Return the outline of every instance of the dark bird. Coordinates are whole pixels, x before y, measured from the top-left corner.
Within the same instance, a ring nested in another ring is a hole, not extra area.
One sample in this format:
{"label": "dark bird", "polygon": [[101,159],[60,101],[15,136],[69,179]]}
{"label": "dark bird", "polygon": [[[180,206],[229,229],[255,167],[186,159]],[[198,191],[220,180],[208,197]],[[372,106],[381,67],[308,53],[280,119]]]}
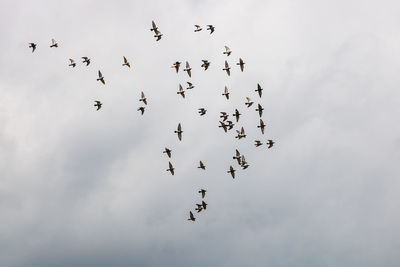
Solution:
{"label": "dark bird", "polygon": [[199,189],[201,190],[197,192],[202,194],[202,198],[204,198],[206,193],[206,190],[204,189]]}
{"label": "dark bird", "polygon": [[210,30],[210,34],[212,34],[214,32],[215,28],[213,25],[207,25],[207,30]]}
{"label": "dark bird", "polygon": [[178,137],[178,138],[181,142],[182,136],[183,131],[181,129],[181,123],[179,123],[176,131],[173,132],[176,133],[177,133]]}
{"label": "dark bird", "polygon": [[127,57],[123,56],[124,64],[123,62],[122,66],[126,66],[130,68],[130,64],[126,58]]}
{"label": "dark bird", "polygon": [[264,131],[265,125],[262,119],[260,119],[260,125],[257,126],[257,128],[260,128],[263,135],[264,133]]}
{"label": "dark bird", "polygon": [[227,120],[229,115],[225,112],[219,112],[221,113],[220,118],[223,118],[223,121]]}
{"label": "dark bird", "polygon": [[263,90],[260,85],[260,84],[257,83],[257,89],[254,91],[258,92],[259,97],[261,98],[262,94],[262,90]]}
{"label": "dark bird", "polygon": [[157,30],[156,32],[155,30],[155,35],[154,36],[156,39],[156,41],[159,41],[163,35],[162,33]]}
{"label": "dark bird", "polygon": [[228,75],[229,77],[230,75],[230,68],[228,63],[225,59],[225,68],[223,68],[224,72],[225,70]]}
{"label": "dark bird", "polygon": [[207,111],[206,109],[202,108],[198,109],[199,111],[198,112],[200,115],[201,116],[205,115]]}
{"label": "dark bird", "polygon": [[258,147],[262,145],[262,142],[259,140],[255,140],[255,146]]}
{"label": "dark bird", "polygon": [[165,151],[164,149],[163,153],[166,153],[169,158],[171,158],[171,154],[172,150],[171,150],[166,147],[165,146]]}
{"label": "dark bird", "polygon": [[227,100],[229,100],[229,92],[227,86],[225,86],[224,91],[224,93],[222,95],[226,97]]}
{"label": "dark bird", "polygon": [[86,63],[86,65],[87,67],[90,63],[90,59],[87,57],[82,57],[82,59],[84,59],[82,63]]}
{"label": "dark bird", "polygon": [[208,204],[203,201],[202,202],[202,206],[205,211]]}
{"label": "dark bird", "polygon": [[157,32],[158,31],[158,27],[156,25],[154,21],[152,21],[152,28],[149,30],[152,31]]}
{"label": "dark bird", "polygon": [[224,46],[226,51],[222,53],[225,54],[228,56],[230,56],[230,55],[232,52],[229,47],[225,46]]}
{"label": "dark bird", "polygon": [[101,102],[96,100],[97,101],[93,101],[95,102],[94,106],[97,107],[97,111],[102,107],[102,103]]}
{"label": "dark bird", "polygon": [[240,152],[236,149],[236,154],[233,158],[234,160],[235,158],[240,166],[241,164],[241,156]]}
{"label": "dark bird", "polygon": [[227,131],[227,126],[224,122],[220,121],[218,122],[222,125],[218,126],[219,127],[221,128],[221,126],[226,133]]}
{"label": "dark bird", "polygon": [[174,168],[172,164],[171,163],[170,161],[169,163],[169,168],[165,171],[170,171],[171,174],[174,175]]}
{"label": "dark bird", "polygon": [[186,89],[189,90],[189,89],[193,89],[194,87],[192,83],[191,82],[187,82],[188,86]]}
{"label": "dark bird", "polygon": [[247,101],[246,103],[245,101],[245,105],[247,105],[248,109],[254,102],[248,97],[246,97]]}
{"label": "dark bird", "polygon": [[180,66],[181,62],[177,61],[171,66],[171,68],[175,68],[176,72],[177,73],[178,73]]}
{"label": "dark bird", "polygon": [[183,70],[186,71],[189,77],[191,77],[191,68],[188,61],[186,61],[186,68]]}
{"label": "dark bird", "polygon": [[244,68],[244,66],[245,62],[240,58],[238,63],[235,65],[239,65],[242,72],[243,72]]}
{"label": "dark bird", "polygon": [[141,113],[141,115],[143,115],[145,110],[145,107],[141,106],[142,107],[139,107],[137,111],[140,111]]}
{"label": "dark bird", "polygon": [[72,66],[74,68],[76,65],[75,61],[72,59],[68,59],[71,61],[70,62],[69,66]]}
{"label": "dark bird", "polygon": [[146,105],[147,105],[147,98],[146,98],[144,93],[142,91],[141,94],[141,98],[138,100],[141,101]]}
{"label": "dark bird", "polygon": [[35,43],[29,43],[29,48],[32,48],[32,54],[34,52],[37,46]]}
{"label": "dark bird", "polygon": [[236,170],[232,168],[234,167],[230,166],[229,170],[226,172],[230,173],[233,179],[235,178],[235,172]]}
{"label": "dark bird", "polygon": [[258,108],[254,110],[258,111],[260,118],[262,117],[263,112],[264,108],[260,105],[262,104],[258,104]]}
{"label": "dark bird", "polygon": [[203,209],[202,204],[196,204],[197,206],[198,207],[194,209],[198,212],[196,213],[198,213],[202,211]]}
{"label": "dark bird", "polygon": [[204,67],[205,72],[209,67],[210,65],[210,62],[207,60],[202,60],[203,63],[202,63],[201,67]]}
{"label": "dark bird", "polygon": [[202,30],[203,29],[199,26],[201,25],[194,25],[196,29],[195,28],[194,32],[198,32]]}
{"label": "dark bird", "polygon": [[241,164],[241,166],[243,170],[248,168],[249,166],[249,165],[245,159],[244,155],[242,155]]}
{"label": "dark bird", "polygon": [[236,124],[233,124],[233,122],[229,120],[230,121],[226,121],[228,122],[227,128],[228,126],[228,130],[230,130],[234,128],[232,127]]}
{"label": "dark bird", "polygon": [[266,144],[268,145],[268,149],[272,147],[273,146],[275,142],[272,140],[268,140],[268,142]]}
{"label": "dark bird", "polygon": [[240,114],[238,110],[236,109],[235,108],[235,113],[232,115],[236,118],[236,122],[238,122],[240,115],[243,115],[241,114]]}
{"label": "dark bird", "polygon": [[177,93],[178,94],[180,94],[184,99],[185,97],[185,93],[180,83],[179,85],[179,89]]}
{"label": "dark bird", "polygon": [[49,46],[52,47],[56,47],[57,48],[58,47],[58,43],[54,40],[56,39],[52,39],[52,45]]}
{"label": "dark bird", "polygon": [[97,81],[101,81],[104,85],[105,84],[104,77],[103,77],[101,72],[100,71],[99,69],[98,74],[99,78],[97,78]]}
{"label": "dark bird", "polygon": [[245,138],[246,136],[243,126],[240,131],[238,130],[236,130],[238,135],[234,137],[240,139],[242,138]]}
{"label": "dark bird", "polygon": [[194,222],[195,220],[195,218],[192,212],[190,210],[190,218],[187,220],[190,220]]}
{"label": "dark bird", "polygon": [[200,168],[204,170],[206,169],[205,166],[201,160],[200,159],[200,163],[198,164],[200,164],[198,168]]}

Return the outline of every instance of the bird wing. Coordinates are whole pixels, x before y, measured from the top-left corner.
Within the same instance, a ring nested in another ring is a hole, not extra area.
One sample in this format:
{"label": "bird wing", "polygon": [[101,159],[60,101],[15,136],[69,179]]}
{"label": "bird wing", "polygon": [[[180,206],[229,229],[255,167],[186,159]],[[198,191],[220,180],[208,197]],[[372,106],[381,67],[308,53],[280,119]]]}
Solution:
{"label": "bird wing", "polygon": [[205,196],[206,191],[204,190],[201,191],[202,195],[202,198],[206,197]]}
{"label": "bird wing", "polygon": [[225,59],[225,68],[229,68],[229,65],[227,61]]}
{"label": "bird wing", "polygon": [[229,52],[230,50],[230,48],[226,46],[224,46],[226,50],[226,52]]}
{"label": "bird wing", "polygon": [[245,132],[243,126],[241,129],[241,134],[243,134],[244,136]]}
{"label": "bird wing", "polygon": [[52,39],[52,44],[55,44],[56,43],[55,39]]}
{"label": "bird wing", "polygon": [[102,74],[100,70],[99,69],[98,74],[99,78],[102,78]]}
{"label": "bird wing", "polygon": [[181,85],[180,83],[179,86],[179,91],[182,92],[183,90],[182,86]]}
{"label": "bird wing", "polygon": [[259,104],[258,105],[258,111],[260,118],[262,116],[263,110],[262,106]]}
{"label": "bird wing", "polygon": [[240,153],[236,148],[236,157],[240,157]]}
{"label": "bird wing", "polygon": [[178,131],[181,131],[181,123],[179,123],[178,126],[177,130],[178,128]]}
{"label": "bird wing", "polygon": [[189,69],[190,67],[189,63],[190,62],[186,61],[186,68]]}
{"label": "bird wing", "polygon": [[225,94],[228,94],[228,89],[226,85],[225,87],[225,91],[224,89]]}
{"label": "bird wing", "polygon": [[192,83],[191,82],[187,82],[187,83],[189,86],[190,88],[192,85]]}
{"label": "bird wing", "polygon": [[157,27],[154,21],[152,21],[152,25],[153,29],[156,29]]}
{"label": "bird wing", "polygon": [[74,62],[74,60],[73,59],[69,59],[72,65]]}

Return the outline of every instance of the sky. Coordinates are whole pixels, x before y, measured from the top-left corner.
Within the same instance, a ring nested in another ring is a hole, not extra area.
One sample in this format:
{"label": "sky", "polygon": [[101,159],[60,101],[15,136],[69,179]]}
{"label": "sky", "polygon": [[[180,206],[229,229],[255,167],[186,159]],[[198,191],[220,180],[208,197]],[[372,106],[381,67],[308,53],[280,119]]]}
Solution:
{"label": "sky", "polygon": [[[0,4],[0,205],[0,267],[132,266],[400,266],[400,230],[399,195],[400,115],[400,34],[399,1],[344,0],[190,1],[92,1],[2,0]],[[233,130],[227,133],[218,127],[219,112],[233,113],[236,107],[243,114]],[[189,214],[201,200],[199,188],[206,188],[207,210],[195,214],[196,222],[187,221]],[[181,70],[177,75],[171,65],[176,61],[189,61],[193,69],[191,79]],[[245,155],[250,167],[242,171],[233,159],[235,148]],[[257,127],[260,118],[254,108],[259,102],[264,108],[265,135]],[[188,80],[196,86],[182,99],[177,93],[179,83],[185,87]],[[161,41],[156,42],[150,29],[153,19],[163,34]],[[142,90],[149,101],[143,116],[136,110],[143,104],[139,100]],[[240,140],[234,138],[236,130],[243,126],[248,137]],[[183,125],[183,138],[181,143],[174,132],[179,122]],[[226,59],[233,69],[230,77],[221,70]],[[212,64],[206,72],[200,67],[202,59],[208,59]],[[96,82],[98,69],[104,74],[106,85]],[[91,58],[92,62],[87,68],[81,62],[82,55]],[[211,36],[204,28],[211,23],[217,28]],[[236,65],[240,57],[246,62],[243,73]],[[229,101],[222,96],[225,85],[231,90]],[[231,164],[237,170],[235,180],[227,172]],[[172,158],[168,159],[162,152],[165,147],[172,149]],[[261,99],[255,91],[258,82],[264,89]],[[173,177],[167,170],[170,160],[176,169]],[[102,110],[95,111],[94,100],[103,102]],[[273,148],[267,149],[265,143],[270,138],[276,142]],[[256,103],[249,108],[244,105],[248,96]],[[58,40],[59,48],[50,48],[51,38]],[[123,55],[131,62],[131,68],[123,67]],[[228,57],[222,53],[226,44],[233,53]],[[30,41],[38,44],[35,53],[28,47]],[[205,171],[197,168],[200,159],[207,166]],[[204,30],[194,33],[194,24],[200,24]],[[77,67],[69,68],[69,58],[75,59]],[[204,107],[208,113],[200,117],[197,110]],[[253,140],[260,140],[265,144],[256,148]]]}

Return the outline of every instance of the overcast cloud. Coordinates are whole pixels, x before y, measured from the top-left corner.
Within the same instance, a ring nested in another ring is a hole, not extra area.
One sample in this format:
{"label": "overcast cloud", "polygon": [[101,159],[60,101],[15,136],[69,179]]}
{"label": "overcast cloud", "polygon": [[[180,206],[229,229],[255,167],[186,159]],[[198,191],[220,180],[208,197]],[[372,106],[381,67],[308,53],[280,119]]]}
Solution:
{"label": "overcast cloud", "polygon": [[[44,1],[3,0],[0,4],[0,216],[0,267],[131,266],[400,266],[400,215],[399,211],[400,103],[400,25],[398,1],[325,0],[217,1]],[[234,139],[234,130],[226,134],[218,127],[219,111],[232,113],[236,107],[244,114],[235,128],[244,127],[248,136],[241,140]],[[232,157],[236,148],[245,154],[250,166],[246,171],[238,170],[234,181],[226,171],[232,163],[235,167]],[[246,95],[263,105],[266,132],[263,136],[257,128],[259,118],[254,106],[248,109],[244,105]],[[207,188],[207,210],[195,215],[196,222],[187,221],[188,214],[200,201],[199,188]],[[177,60],[190,62],[194,71],[190,80],[184,72],[177,74],[169,67]],[[183,100],[176,92],[179,85],[191,80],[196,87]],[[172,162],[177,170],[173,177],[167,171],[169,159],[161,152],[166,145],[173,150]],[[141,91],[145,92],[149,102],[143,117],[137,111]],[[217,30],[211,35],[204,30],[194,34],[194,24],[214,24]],[[257,140],[275,139],[276,145],[268,151],[265,145],[255,149],[253,142]],[[154,19],[164,36],[157,43],[149,29]],[[180,121],[185,132],[181,143],[173,132]],[[230,78],[222,70],[225,58],[233,66]],[[235,64],[240,56],[247,63],[242,74]],[[106,86],[96,82],[98,69],[105,75]],[[261,100],[254,91],[258,82],[265,89]],[[231,90],[231,98],[228,102],[222,95],[225,84]],[[93,63],[87,67],[80,63],[81,56],[89,56]],[[210,69],[204,72],[201,66],[201,59],[211,60]],[[131,61],[132,69],[121,66],[123,55]],[[59,49],[49,49],[51,37],[59,41]],[[222,53],[226,44],[234,51],[228,59]],[[102,100],[103,108],[96,113],[93,100]],[[34,54],[27,46],[30,41],[39,44]],[[201,106],[209,111],[202,118],[196,113]],[[70,57],[79,62],[74,69],[68,67]],[[205,163],[207,171],[197,170],[199,159]]]}

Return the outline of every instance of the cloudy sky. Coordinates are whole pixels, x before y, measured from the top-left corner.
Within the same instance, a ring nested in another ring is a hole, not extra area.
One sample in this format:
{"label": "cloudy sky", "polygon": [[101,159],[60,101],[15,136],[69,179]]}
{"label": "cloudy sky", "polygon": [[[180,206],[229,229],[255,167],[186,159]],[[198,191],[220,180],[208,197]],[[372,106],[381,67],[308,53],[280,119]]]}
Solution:
{"label": "cloudy sky", "polygon": [[[0,4],[0,213],[0,265],[5,267],[58,266],[312,266],[400,266],[399,162],[400,152],[400,74],[400,3],[396,1],[327,0],[205,1],[53,1],[2,0]],[[234,139],[234,131],[224,133],[218,124],[220,110],[232,114],[236,107],[243,114],[235,128],[245,127],[247,139]],[[263,136],[257,128],[259,118],[254,106],[247,108],[244,104],[246,95],[265,107],[263,119],[267,126]],[[202,200],[197,190],[207,188],[207,210],[197,214],[195,223],[187,221],[188,213]],[[182,72],[177,73],[169,67],[177,60],[191,62],[192,79]],[[242,171],[232,158],[236,149],[243,153],[251,166]],[[183,100],[176,92],[179,84],[185,85],[188,80],[196,86]],[[166,146],[173,150],[172,161],[176,169],[174,177],[166,171],[169,159],[162,152]],[[141,91],[145,92],[149,102],[143,117],[137,111]],[[194,24],[214,24],[217,30],[211,35],[204,30],[194,34]],[[164,35],[157,43],[149,29],[154,19]],[[266,142],[268,138],[277,141],[272,149],[252,145],[256,139]],[[185,132],[181,143],[173,132],[180,121]],[[230,78],[222,70],[225,58],[233,66]],[[242,74],[236,64],[240,56],[246,61],[245,70]],[[238,170],[234,181],[226,171],[231,164]],[[96,81],[98,69],[105,75],[106,86]],[[93,63],[86,67],[80,62],[82,55],[91,58]],[[200,67],[202,58],[212,62],[208,71]],[[258,82],[264,89],[261,100],[254,91]],[[93,100],[102,100],[103,108],[96,113]],[[225,84],[232,96],[228,102],[222,95]],[[123,55],[131,62],[132,68],[121,67]],[[230,57],[223,55],[225,44],[234,51]],[[60,47],[49,49],[51,37],[58,41]],[[28,47],[29,41],[39,44],[34,54]],[[201,118],[196,110],[202,106],[209,111]],[[206,172],[196,168],[200,159],[206,164]],[[78,61],[77,68],[68,67],[70,57]]]}

